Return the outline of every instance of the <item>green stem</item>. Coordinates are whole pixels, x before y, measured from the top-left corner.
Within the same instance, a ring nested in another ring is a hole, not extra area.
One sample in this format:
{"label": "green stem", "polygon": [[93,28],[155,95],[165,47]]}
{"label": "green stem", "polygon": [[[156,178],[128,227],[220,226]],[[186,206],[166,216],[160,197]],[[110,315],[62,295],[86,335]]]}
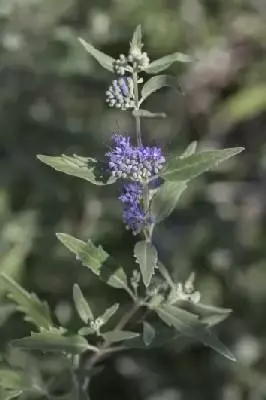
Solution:
{"label": "green stem", "polygon": [[[134,303],[133,305],[126,314],[124,314],[114,329],[114,331],[117,330],[122,330],[133,316],[138,311],[141,304],[137,303]],[[100,348],[99,347],[99,352],[94,354],[89,361],[89,362],[86,366],[86,370],[91,370],[94,366],[101,358],[103,356],[107,353],[106,348],[107,350],[111,343],[107,340],[106,339]]]}
{"label": "green stem", "polygon": [[[135,111],[138,111],[139,109],[139,100],[138,81],[138,74],[137,72],[133,72],[133,77],[132,75],[133,81],[133,87],[135,102]],[[135,112],[134,116],[136,123],[137,146],[141,146],[142,143],[141,134],[140,117],[137,112],[136,114]]]}

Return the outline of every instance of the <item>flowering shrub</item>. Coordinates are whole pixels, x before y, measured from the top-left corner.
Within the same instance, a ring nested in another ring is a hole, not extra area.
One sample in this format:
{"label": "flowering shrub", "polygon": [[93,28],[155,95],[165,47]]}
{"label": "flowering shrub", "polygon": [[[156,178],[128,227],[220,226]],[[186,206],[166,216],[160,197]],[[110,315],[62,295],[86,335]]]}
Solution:
{"label": "flowering shrub", "polygon": [[[115,77],[106,93],[106,102],[111,107],[116,107],[124,111],[130,110],[136,122],[136,135],[132,138],[116,132],[112,137],[112,142],[104,160],[100,161],[90,157],[38,155],[39,160],[61,172],[81,178],[95,185],[108,185],[122,179],[123,186],[119,199],[123,205],[123,218],[126,228],[138,237],[133,252],[135,267],[132,273],[122,266],[100,246],[95,246],[90,240],[83,241],[65,233],[57,233],[58,238],[88,270],[113,288],[126,291],[132,303],[131,307],[111,329],[107,330],[105,325],[116,316],[120,303],[114,303],[101,315],[93,315],[89,299],[85,298],[79,285],[73,284],[73,300],[82,324],[77,333],[70,332],[55,321],[47,304],[40,301],[36,295],[28,293],[6,275],[1,274],[1,281],[9,295],[28,319],[36,325],[36,331],[29,336],[13,341],[11,345],[28,351],[39,350],[45,353],[53,352],[65,362],[62,374],[63,383],[65,368],[70,374],[69,399],[88,399],[91,379],[97,371],[97,364],[111,352],[120,351],[126,348],[147,348],[164,344],[180,335],[203,343],[230,360],[234,360],[232,353],[223,345],[210,328],[227,317],[230,311],[200,303],[200,292],[194,288],[194,273],[184,282],[175,282],[161,261],[153,241],[153,227],[169,216],[192,179],[242,151],[241,147],[201,152],[197,152],[197,143],[193,142],[180,154],[172,154],[166,158],[160,148],[147,146],[141,134],[141,118],[158,118],[165,115],[140,108],[144,101],[153,93],[163,87],[176,84],[175,79],[167,75],[154,75],[168,68],[172,63],[194,61],[182,53],[174,53],[152,62],[143,50],[141,30],[138,26],[134,33],[127,56],[122,54],[116,60],[96,49],[81,38],[81,43],[100,65],[113,73]],[[4,362],[0,368],[0,386],[5,399],[15,398],[21,395],[56,399],[59,381],[45,375],[36,363],[38,373],[29,374],[23,369],[11,370]],[[81,362],[83,353],[88,358],[86,363]],[[154,76],[145,80],[150,73]]]}

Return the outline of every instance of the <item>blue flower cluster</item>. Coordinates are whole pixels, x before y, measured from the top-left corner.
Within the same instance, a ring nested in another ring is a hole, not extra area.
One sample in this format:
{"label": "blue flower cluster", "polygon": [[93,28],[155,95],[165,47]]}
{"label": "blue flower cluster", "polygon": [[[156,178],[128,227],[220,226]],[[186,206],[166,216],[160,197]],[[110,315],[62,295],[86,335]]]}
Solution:
{"label": "blue flower cluster", "polygon": [[142,231],[144,224],[145,226],[146,218],[145,213],[142,208],[143,186],[138,181],[133,183],[129,183],[124,185],[123,187],[121,196],[119,198],[124,205],[123,216],[123,220],[127,228],[132,230],[133,234],[137,234]]}
{"label": "blue flower cluster", "polygon": [[143,207],[143,185],[149,183],[149,179],[157,174],[165,162],[165,159],[162,154],[161,149],[157,147],[139,146],[132,146],[130,143],[130,138],[115,133],[112,138],[114,143],[112,150],[106,154],[108,158],[109,168],[114,177],[127,179],[133,181],[124,185],[123,188],[122,193],[119,198],[124,206],[123,219],[126,226],[133,231],[133,234],[138,234],[143,230],[144,226],[153,223],[151,216],[144,212]]}
{"label": "blue flower cluster", "polygon": [[117,134],[113,136],[114,147],[111,152],[107,153],[109,160],[109,168],[113,176],[120,178],[124,178],[140,182],[147,182],[152,177],[158,174],[165,162],[165,158],[162,154],[161,149],[157,147],[142,146],[132,146],[130,143],[130,138]]}

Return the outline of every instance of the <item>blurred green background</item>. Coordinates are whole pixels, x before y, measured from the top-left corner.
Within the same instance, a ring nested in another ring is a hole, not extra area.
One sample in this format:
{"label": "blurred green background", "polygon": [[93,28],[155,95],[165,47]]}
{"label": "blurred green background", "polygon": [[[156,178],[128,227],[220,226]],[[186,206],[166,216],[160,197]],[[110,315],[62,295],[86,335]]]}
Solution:
{"label": "blurred green background", "polygon": [[[202,149],[213,147],[246,146],[246,151],[218,170],[196,180],[183,197],[173,215],[157,227],[154,239],[162,259],[177,279],[185,279],[192,270],[196,272],[196,282],[205,303],[232,308],[235,312],[216,329],[220,337],[234,352],[239,362],[235,365],[199,344],[180,353],[175,343],[157,351],[121,354],[106,361],[105,367],[91,384],[92,399],[205,400],[266,400],[266,112],[266,2],[262,0],[51,0],[0,0],[0,6],[0,238],[0,269],[49,302],[61,323],[74,330],[79,326],[71,301],[72,285],[77,281],[98,310],[114,299],[114,291],[99,282],[56,240],[55,232],[64,232],[100,243],[126,265],[132,262],[132,250],[135,239],[125,230],[121,220],[121,208],[117,198],[119,186],[95,187],[86,182],[54,171],[37,160],[35,154],[59,155],[63,153],[100,157],[107,151],[112,133],[118,131],[134,135],[134,122],[129,114],[109,109],[105,103],[104,94],[113,76],[98,66],[76,41],[79,35],[113,57],[127,52],[129,40],[136,25],[141,24],[144,32],[145,49],[153,59],[178,50],[196,56],[198,61],[190,65],[173,65],[170,71],[182,87],[182,95],[166,89],[153,96],[145,106],[151,110],[167,112],[168,120],[146,120],[143,124],[144,142],[161,145],[167,155],[175,148],[182,150],[191,140],[198,140]],[[0,286],[0,348],[3,353],[9,340],[28,334],[32,327],[7,304]],[[119,300],[126,303],[127,297],[122,294]]]}

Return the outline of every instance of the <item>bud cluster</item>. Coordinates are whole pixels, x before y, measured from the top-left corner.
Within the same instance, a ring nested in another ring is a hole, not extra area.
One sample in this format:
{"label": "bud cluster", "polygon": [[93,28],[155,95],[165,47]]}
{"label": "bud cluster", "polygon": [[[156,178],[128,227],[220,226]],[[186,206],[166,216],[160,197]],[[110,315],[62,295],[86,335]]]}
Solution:
{"label": "bud cluster", "polygon": [[137,48],[131,48],[128,57],[128,62],[132,64],[134,70],[139,71],[143,70],[148,67],[150,61],[149,58],[147,54],[147,52],[142,52],[141,49]]}
{"label": "bud cluster", "polygon": [[133,88],[133,81],[131,77],[120,77],[117,79],[113,80],[111,84],[106,92],[106,101],[110,107],[115,107],[125,111],[125,110],[134,108],[135,103],[134,99]]}
{"label": "bud cluster", "polygon": [[128,70],[129,64],[128,66],[128,61],[127,57],[123,54],[120,54],[119,58],[114,61],[113,65],[114,73],[119,76],[124,76],[126,71]]}

